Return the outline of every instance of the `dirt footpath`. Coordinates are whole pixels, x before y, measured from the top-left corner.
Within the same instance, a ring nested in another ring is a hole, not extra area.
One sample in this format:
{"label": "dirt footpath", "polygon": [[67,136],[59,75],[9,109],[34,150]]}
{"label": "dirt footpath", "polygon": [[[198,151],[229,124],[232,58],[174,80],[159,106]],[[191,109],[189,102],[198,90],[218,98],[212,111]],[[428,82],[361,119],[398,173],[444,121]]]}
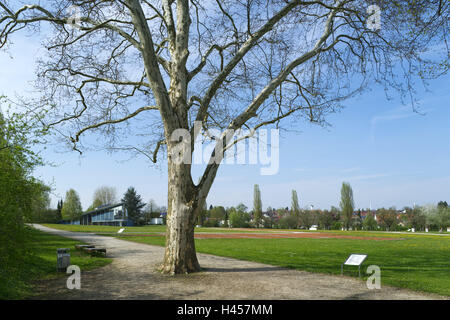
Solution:
{"label": "dirt footpath", "polygon": [[37,284],[35,299],[195,299],[205,300],[254,299],[268,300],[281,299],[448,299],[447,297],[382,286],[381,290],[369,290],[364,282],[353,278],[318,274],[282,268],[263,264],[204,254],[198,254],[198,259],[205,271],[193,274],[172,276],[162,275],[156,269],[163,257],[165,248],[121,240],[115,238],[86,233],[78,233],[52,229],[38,225],[34,225],[37,229],[108,248],[108,256],[113,258],[113,262],[108,266],[91,271],[81,272],[81,290],[70,290],[66,288],[66,278],[41,281]]}

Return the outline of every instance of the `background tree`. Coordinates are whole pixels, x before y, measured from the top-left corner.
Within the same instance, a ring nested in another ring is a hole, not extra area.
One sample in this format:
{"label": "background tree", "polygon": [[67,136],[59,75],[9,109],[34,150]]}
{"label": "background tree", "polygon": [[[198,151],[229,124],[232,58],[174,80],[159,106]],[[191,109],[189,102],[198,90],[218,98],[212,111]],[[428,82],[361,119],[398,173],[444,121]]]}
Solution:
{"label": "background tree", "polygon": [[336,230],[341,230],[342,228],[341,216],[341,212],[339,208],[334,206],[331,206],[330,210],[333,216],[334,220],[333,225],[332,223],[331,229]]}
{"label": "background tree", "polygon": [[236,206],[236,210],[240,212],[247,213],[248,208],[245,204],[241,203],[240,203]]}
{"label": "background tree", "polygon": [[56,217],[56,211],[51,210],[50,207],[51,200],[50,199],[50,194],[51,188],[42,183],[38,183],[35,187],[39,190],[35,194],[30,196],[32,205],[30,213],[32,217],[31,220],[34,222],[51,222],[55,223]]}
{"label": "background tree", "polygon": [[384,228],[389,231],[390,231],[394,230],[396,225],[398,224],[397,213],[396,209],[392,207],[392,208],[387,209],[383,208],[377,210],[377,218],[378,216],[380,222],[380,226]]}
{"label": "background tree", "polygon": [[292,190],[291,208],[291,211],[294,216],[298,218],[299,217],[300,209],[298,198],[298,196],[296,190]]}
{"label": "background tree", "polygon": [[227,214],[225,208],[222,206],[216,206],[209,210],[209,219],[213,221],[214,221],[214,226],[219,226],[221,222],[222,221],[226,219]]}
{"label": "background tree", "polygon": [[146,204],[142,202],[142,199],[140,195],[138,195],[134,187],[129,187],[125,193],[121,201],[124,205],[127,211],[128,217],[133,223],[135,225],[140,225],[144,223],[144,218],[142,214],[142,208],[144,208]]}
{"label": "background tree", "polygon": [[82,207],[79,195],[78,194],[74,189],[69,189],[66,193],[66,194],[62,209],[62,215],[63,219],[76,219],[81,217],[83,210],[82,212]]}
{"label": "background tree", "polygon": [[332,211],[326,210],[325,210],[321,212],[322,213],[318,216],[318,220],[319,228],[321,229],[330,230],[333,224],[336,220],[336,219]]}
{"label": "background tree", "polygon": [[436,205],[430,204],[424,206],[418,207],[424,215],[425,217],[426,223],[426,227],[428,227],[430,231],[431,230],[435,231],[439,230],[439,227],[437,226],[435,217],[438,209]]}
{"label": "background tree", "polygon": [[113,204],[117,203],[117,194],[116,189],[115,187],[101,186],[95,190],[93,197],[93,202],[91,206],[92,210],[102,205]]}
{"label": "background tree", "polygon": [[437,206],[439,208],[448,208],[448,203],[445,201],[440,201]]}
{"label": "background tree", "polygon": [[57,209],[56,207],[57,213],[56,212],[57,218],[57,222],[61,221],[63,219],[62,217],[62,213],[63,201],[64,200],[60,199],[57,204]]}
{"label": "background tree", "polygon": [[204,223],[208,214],[208,207],[206,202],[205,201],[203,209],[199,214],[197,217],[197,225],[198,225],[202,226]]}
{"label": "background tree", "polygon": [[301,227],[308,230],[310,229],[312,225],[317,224],[319,214],[319,210],[314,210],[304,209],[300,211],[298,223]]}
{"label": "background tree", "polygon": [[437,209],[433,218],[434,223],[438,226],[440,232],[447,231],[447,228],[450,227],[450,208],[443,206],[439,207],[437,207]]}
{"label": "background tree", "polygon": [[361,216],[361,210],[358,210],[355,215],[352,216],[352,221],[351,223],[353,230],[362,230],[363,220]]}
{"label": "background tree", "polygon": [[[24,223],[32,221],[33,208],[47,206],[47,200],[46,193],[48,189],[42,182],[33,177],[33,170],[43,162],[38,153],[32,151],[36,140],[33,136],[42,137],[46,132],[35,131],[34,123],[25,117],[15,114],[2,114],[3,98],[0,96],[0,300],[15,299],[19,297],[25,285],[23,279],[27,278],[29,271],[24,269],[23,265],[32,258],[33,252],[28,244],[31,238],[29,227]],[[38,200],[43,200],[40,204]]]}
{"label": "background tree", "polygon": [[241,204],[234,208],[230,208],[229,218],[230,222],[230,227],[235,228],[244,228],[249,227],[250,218],[250,214],[246,212],[246,206],[242,204]]}
{"label": "background tree", "polygon": [[253,219],[255,227],[258,228],[261,226],[262,220],[262,208],[261,193],[259,187],[259,185],[255,184],[254,186],[254,190],[253,209]]}
{"label": "background tree", "polygon": [[156,203],[154,199],[150,199],[147,203],[143,210],[143,214],[145,222],[145,224],[148,224],[152,218],[158,218],[160,217],[162,212],[163,212],[159,206]]}
{"label": "background tree", "polygon": [[411,209],[409,213],[408,212],[409,227],[419,231],[424,231],[427,225],[427,221],[426,217],[424,213],[420,207],[416,207],[412,209]]}
{"label": "background tree", "polygon": [[341,190],[341,197],[340,206],[341,208],[344,227],[348,231],[351,226],[354,208],[353,191],[349,183],[344,182],[342,185]]}
{"label": "background tree", "polygon": [[[64,1],[50,0],[22,7],[19,1],[0,0],[0,47],[4,47],[19,29],[51,31],[44,44],[46,56],[41,56],[37,81],[42,97],[25,103],[24,107],[36,110],[40,107],[48,111],[43,122],[68,138],[74,151],[83,149],[81,137],[88,132],[107,135],[103,140],[110,150],[127,150],[145,155],[153,162],[158,161],[160,150],[167,150],[168,182],[168,206],[166,248],[162,269],[165,273],[182,273],[200,270],[195,250],[194,225],[214,181],[225,150],[234,147],[227,130],[296,124],[303,119],[324,126],[328,115],[343,107],[343,100],[362,92],[370,83],[383,84],[388,92],[395,89],[402,97],[414,97],[415,80],[434,78],[448,71],[447,22],[449,2],[440,0],[379,1],[383,21],[381,29],[366,22],[374,16],[368,12],[368,2],[364,0],[282,1],[236,1],[226,0],[206,3],[192,0],[162,0],[157,2],[133,0]],[[196,137],[211,128],[222,132],[211,140],[215,147],[197,185],[193,183],[191,162],[178,159],[190,159],[194,150]],[[74,19],[66,10],[73,4],[78,5],[79,15]],[[42,23],[52,24],[52,28],[36,28]],[[134,133],[137,137],[122,134]]]}
{"label": "background tree", "polygon": [[282,229],[294,229],[298,227],[298,218],[290,214],[286,214],[279,219],[278,223],[278,227]]}
{"label": "background tree", "polygon": [[369,209],[366,215],[366,216],[362,222],[362,225],[365,231],[366,230],[372,231],[377,230],[378,225],[372,213],[371,213]]}

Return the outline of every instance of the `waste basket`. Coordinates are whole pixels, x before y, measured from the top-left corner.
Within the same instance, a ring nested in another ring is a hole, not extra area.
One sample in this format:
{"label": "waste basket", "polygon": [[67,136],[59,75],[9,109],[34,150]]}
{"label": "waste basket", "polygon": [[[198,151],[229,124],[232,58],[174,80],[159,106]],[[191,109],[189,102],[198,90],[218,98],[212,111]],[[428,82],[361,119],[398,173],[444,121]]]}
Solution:
{"label": "waste basket", "polygon": [[66,248],[58,248],[57,251],[57,271],[63,271],[65,272],[70,264],[70,249]]}

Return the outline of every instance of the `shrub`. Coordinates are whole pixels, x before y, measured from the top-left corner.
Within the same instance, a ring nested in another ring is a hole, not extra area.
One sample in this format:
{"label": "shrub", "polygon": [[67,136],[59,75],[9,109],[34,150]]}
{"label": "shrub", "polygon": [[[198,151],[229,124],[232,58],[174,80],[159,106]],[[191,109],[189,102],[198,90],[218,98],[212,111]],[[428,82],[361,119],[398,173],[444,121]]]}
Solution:
{"label": "shrub", "polygon": [[249,227],[250,216],[248,213],[240,211],[232,210],[232,211],[229,216],[229,221],[232,228],[244,228]]}
{"label": "shrub", "polygon": [[342,222],[338,221],[335,221],[331,226],[331,230],[341,230],[342,228]]}

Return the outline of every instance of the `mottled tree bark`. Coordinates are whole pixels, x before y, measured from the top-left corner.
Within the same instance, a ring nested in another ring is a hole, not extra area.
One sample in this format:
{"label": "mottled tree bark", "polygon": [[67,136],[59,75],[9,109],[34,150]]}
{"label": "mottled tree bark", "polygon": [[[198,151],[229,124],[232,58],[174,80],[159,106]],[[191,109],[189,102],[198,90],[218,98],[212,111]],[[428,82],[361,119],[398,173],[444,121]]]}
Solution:
{"label": "mottled tree bark", "polygon": [[196,272],[200,270],[200,266],[197,259],[194,238],[194,230],[197,212],[199,208],[198,193],[192,181],[190,171],[190,165],[186,164],[175,164],[169,156],[168,169],[168,209],[167,216],[166,247],[164,259],[161,269],[164,273],[173,274]]}

